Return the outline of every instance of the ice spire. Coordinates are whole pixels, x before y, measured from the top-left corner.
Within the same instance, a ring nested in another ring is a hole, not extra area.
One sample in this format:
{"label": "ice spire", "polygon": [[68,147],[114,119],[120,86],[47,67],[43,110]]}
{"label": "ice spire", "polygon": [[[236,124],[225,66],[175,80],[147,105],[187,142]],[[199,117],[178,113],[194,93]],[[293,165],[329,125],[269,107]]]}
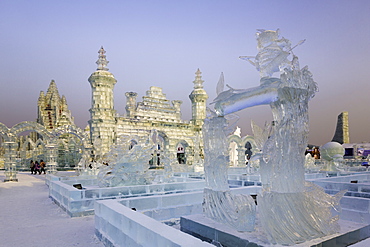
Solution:
{"label": "ice spire", "polygon": [[59,99],[60,97],[57,86],[54,80],[51,80],[51,81],[48,88],[46,95],[47,100],[51,100],[54,96],[55,99]]}
{"label": "ice spire", "polygon": [[96,62],[97,66],[98,65],[97,71],[98,70],[108,71],[109,69],[106,67],[109,62],[109,61],[106,60],[106,54],[105,56],[106,51],[104,49],[102,45],[99,51],[98,50],[99,56],[99,57],[97,61]]}
{"label": "ice spire", "polygon": [[203,88],[203,84],[204,80],[203,82],[201,74],[203,73],[199,70],[199,69],[198,67],[198,69],[195,74],[196,74],[195,80],[193,81],[194,85],[194,89]]}

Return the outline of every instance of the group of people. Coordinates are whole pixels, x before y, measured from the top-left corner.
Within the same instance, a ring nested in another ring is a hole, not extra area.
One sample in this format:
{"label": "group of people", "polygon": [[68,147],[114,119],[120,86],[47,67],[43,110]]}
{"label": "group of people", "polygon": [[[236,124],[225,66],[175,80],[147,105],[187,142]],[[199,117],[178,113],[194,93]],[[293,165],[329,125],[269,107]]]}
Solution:
{"label": "group of people", "polygon": [[31,160],[30,163],[31,174],[38,174],[40,175],[43,171],[45,175],[46,174],[45,167],[46,167],[46,163],[42,160],[40,160],[40,164],[38,161],[33,162],[35,161]]}

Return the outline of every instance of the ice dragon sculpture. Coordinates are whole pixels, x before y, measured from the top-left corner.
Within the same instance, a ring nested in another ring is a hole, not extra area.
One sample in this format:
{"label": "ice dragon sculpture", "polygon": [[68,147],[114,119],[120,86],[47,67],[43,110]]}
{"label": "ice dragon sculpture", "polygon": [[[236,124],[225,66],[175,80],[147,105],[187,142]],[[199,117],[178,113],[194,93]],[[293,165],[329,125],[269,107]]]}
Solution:
{"label": "ice dragon sculpture", "polygon": [[[258,54],[254,57],[240,57],[251,62],[261,74],[260,86],[244,90],[236,90],[232,88],[219,94],[214,101],[217,116],[209,119],[205,122],[204,131],[210,131],[208,122],[218,122],[218,129],[222,128],[225,124],[224,116],[246,108],[258,105],[269,104],[273,115],[273,123],[269,131],[257,131],[255,138],[261,142],[262,152],[260,159],[260,171],[263,190],[257,197],[260,221],[271,244],[292,245],[334,233],[338,230],[338,216],[333,216],[331,212],[332,208],[336,209],[344,192],[331,196],[327,194],[320,188],[305,181],[304,172],[305,158],[304,154],[308,138],[308,102],[316,93],[317,87],[307,66],[301,69],[299,66],[298,57],[293,54],[290,41],[279,37],[279,30],[275,31],[258,30],[257,34]],[[209,143],[205,152],[206,160],[213,159],[205,167],[207,177],[207,185],[220,190],[226,188],[225,179],[221,176],[227,176],[225,169],[219,169],[223,162],[227,163],[223,154],[218,149],[223,150],[209,134],[204,133],[205,141]],[[218,211],[218,205],[213,208],[208,195],[205,192],[205,213],[209,215],[208,211]],[[271,76],[276,72],[280,73],[279,79]],[[254,210],[250,210],[250,218],[254,216]],[[221,221],[228,217],[220,214]],[[220,188],[219,180],[224,187]],[[221,136],[221,133],[211,133],[217,135]],[[292,60],[287,59],[292,54]]]}
{"label": "ice dragon sculpture", "polygon": [[100,187],[110,187],[145,184],[168,182],[170,181],[172,175],[171,170],[171,164],[174,160],[163,155],[161,157],[161,163],[164,169],[158,170],[149,170],[149,161],[153,159],[153,154],[157,157],[157,143],[158,135],[156,130],[152,130],[148,138],[144,141],[138,143],[132,146],[130,140],[134,139],[139,140],[143,138],[128,136],[122,136],[115,147],[114,146],[108,154],[106,165],[99,166],[98,181]]}

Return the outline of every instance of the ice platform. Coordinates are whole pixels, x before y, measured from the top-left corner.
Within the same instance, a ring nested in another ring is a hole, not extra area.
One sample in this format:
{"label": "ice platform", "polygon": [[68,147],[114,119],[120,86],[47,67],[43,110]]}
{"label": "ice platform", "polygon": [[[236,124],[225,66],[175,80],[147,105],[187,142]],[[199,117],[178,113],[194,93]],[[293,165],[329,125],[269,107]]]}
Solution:
{"label": "ice platform", "polygon": [[[274,245],[269,243],[266,236],[257,224],[256,230],[253,232],[239,232],[231,228],[224,224],[215,221],[201,214],[191,215],[181,217],[180,223],[182,231],[200,239],[204,241],[210,242],[213,240],[220,243],[223,247],[246,246],[250,247],[271,246],[277,247],[283,245]],[[341,229],[339,233],[315,239],[294,245],[294,246],[305,247],[309,246],[314,247],[337,247],[346,246],[353,244],[370,237],[370,225],[350,221],[340,220],[339,222]]]}

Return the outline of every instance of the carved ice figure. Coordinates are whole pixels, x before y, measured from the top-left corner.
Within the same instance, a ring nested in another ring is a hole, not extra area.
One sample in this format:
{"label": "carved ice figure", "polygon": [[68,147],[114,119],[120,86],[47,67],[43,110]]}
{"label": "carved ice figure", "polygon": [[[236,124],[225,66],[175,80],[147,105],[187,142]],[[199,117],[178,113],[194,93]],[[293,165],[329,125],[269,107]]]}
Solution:
{"label": "carved ice figure", "polygon": [[239,231],[253,231],[255,222],[256,209],[254,200],[251,196],[241,194],[235,195],[231,194],[228,184],[227,171],[229,164],[228,146],[227,135],[224,131],[228,125],[227,120],[223,117],[217,117],[215,113],[209,112],[209,116],[205,120],[203,127],[204,148],[205,152],[204,169],[205,173],[206,185],[204,192],[203,210],[206,216],[220,222],[225,223],[233,227]]}
{"label": "carved ice figure", "polygon": [[[278,31],[267,31],[261,30],[257,35],[258,48],[259,52],[252,63],[261,74],[260,86],[245,90],[236,90],[231,88],[227,91],[220,93],[215,100],[215,110],[218,116],[223,116],[248,107],[265,104],[270,104],[274,120],[270,130],[260,131],[260,139],[265,141],[262,146],[262,154],[260,160],[260,170],[263,189],[257,198],[258,203],[260,220],[270,242],[286,245],[295,244],[334,233],[338,230],[338,216],[331,215],[331,209],[339,206],[339,200],[344,192],[332,197],[324,192],[321,188],[305,181],[304,172],[305,157],[304,155],[308,137],[308,103],[318,89],[307,66],[302,69],[299,68],[298,57],[294,56],[291,62],[287,58],[291,52],[290,43],[286,38],[279,39]],[[271,77],[274,72],[280,72],[280,78]],[[249,60],[253,57],[245,57]]]}
{"label": "carved ice figure", "polygon": [[83,156],[79,162],[77,166],[77,171],[79,176],[94,176],[98,174],[99,170],[100,163],[94,161],[92,162],[90,157],[86,156]]}
{"label": "carved ice figure", "polygon": [[[259,72],[261,77],[270,77],[273,73],[278,72],[290,64],[289,60],[287,58],[290,54],[291,49],[291,45],[290,41],[284,38],[279,39],[279,28],[275,31],[260,30],[256,33],[258,53],[256,57],[250,56],[244,56],[240,58],[246,59],[253,65],[254,65]],[[253,57],[256,61],[252,61]]]}
{"label": "carved ice figure", "polygon": [[139,143],[135,145],[129,150],[130,141],[133,137],[121,137],[120,141],[116,146],[112,148],[107,157],[108,161],[106,165],[101,166],[98,175],[99,187],[111,187],[128,185],[149,184],[155,178],[148,173],[149,167],[149,161],[152,157],[153,150],[155,150],[157,135],[157,131],[152,130],[149,137],[145,143]]}
{"label": "carved ice figure", "polygon": [[202,152],[200,144],[201,142],[201,138],[199,133],[198,133],[192,138],[193,140],[193,145],[194,149],[193,153],[194,153],[193,159],[193,163],[191,167],[191,171],[203,173],[204,171],[204,169],[202,155],[203,157]]}
{"label": "carved ice figure", "polygon": [[[105,162],[99,167],[98,180],[99,187],[110,187],[130,185],[140,185],[158,183],[173,182],[173,171],[172,166],[177,163],[175,157],[167,151],[163,152],[157,149],[159,140],[157,130],[152,130],[148,138],[135,136],[121,136],[117,144],[113,146],[105,159]],[[160,162],[164,169],[150,169],[149,161],[153,159],[153,154],[160,154],[161,159]],[[133,140],[138,140],[137,144],[133,145]]]}
{"label": "carved ice figure", "polygon": [[93,163],[91,160],[90,153],[86,150],[85,149],[82,153],[81,158],[75,169],[78,175],[79,176],[93,176],[97,175],[99,164],[98,164],[94,161]]}
{"label": "carved ice figure", "polygon": [[309,153],[307,153],[305,157],[305,170],[308,172],[315,171],[316,173],[319,169],[319,167],[315,165],[315,158]]}
{"label": "carved ice figure", "polygon": [[260,160],[258,159],[251,159],[248,161],[247,174],[260,174],[259,169],[260,171]]}
{"label": "carved ice figure", "polygon": [[343,157],[345,153],[345,150],[341,144],[336,142],[329,142],[325,144],[320,148],[321,158],[324,162],[324,164],[321,170],[324,171],[337,171],[344,170],[346,167],[344,163],[345,163]]}
{"label": "carved ice figure", "polygon": [[[176,165],[179,165],[175,156],[176,155],[172,153],[167,150],[168,151],[161,152],[160,156],[161,158],[161,164],[163,167],[163,169],[154,169],[150,172],[152,177],[154,177],[153,181],[151,182],[156,183],[165,183],[174,182],[173,175]],[[185,166],[187,165],[183,164],[181,164]]]}

